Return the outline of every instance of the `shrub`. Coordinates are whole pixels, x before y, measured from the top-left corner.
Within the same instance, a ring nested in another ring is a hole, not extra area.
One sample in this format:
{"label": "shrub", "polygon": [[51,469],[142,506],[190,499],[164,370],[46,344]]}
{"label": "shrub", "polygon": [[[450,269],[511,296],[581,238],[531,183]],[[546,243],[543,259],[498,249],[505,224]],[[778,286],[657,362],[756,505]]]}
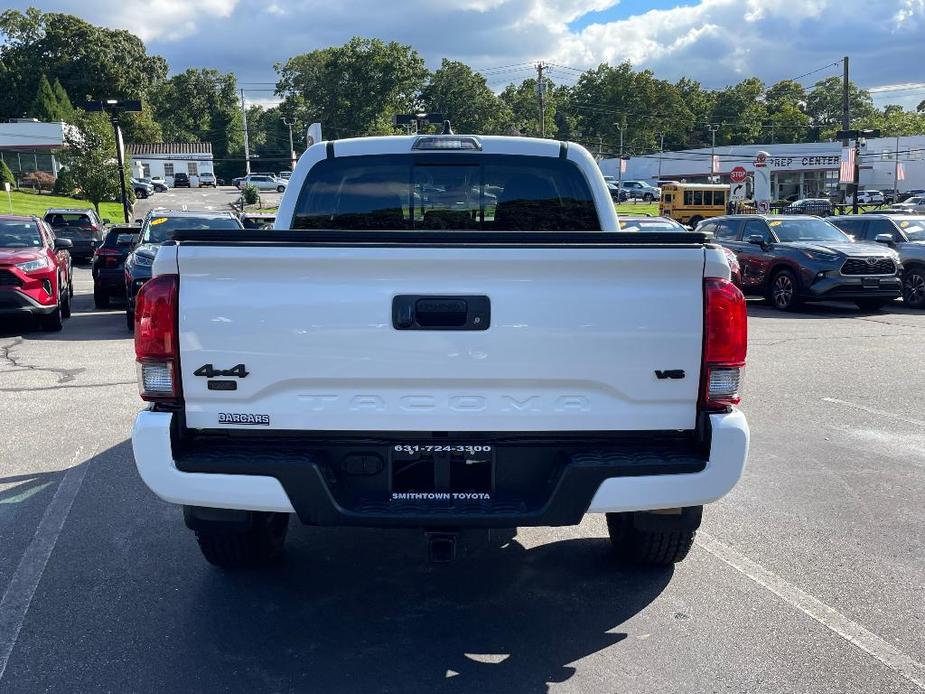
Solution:
{"label": "shrub", "polygon": [[256,186],[248,184],[242,189],[242,197],[246,205],[250,205],[257,204],[259,200],[259,191]]}
{"label": "shrub", "polygon": [[22,180],[23,184],[37,189],[40,193],[47,190],[51,192],[56,182],[56,177],[49,172],[41,171],[34,171],[25,175]]}

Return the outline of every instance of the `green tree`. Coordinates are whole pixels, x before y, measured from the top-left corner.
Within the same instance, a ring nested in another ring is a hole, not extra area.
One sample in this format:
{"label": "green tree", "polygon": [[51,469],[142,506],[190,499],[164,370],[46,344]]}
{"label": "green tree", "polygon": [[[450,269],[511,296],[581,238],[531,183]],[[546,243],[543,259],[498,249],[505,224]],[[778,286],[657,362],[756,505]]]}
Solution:
{"label": "green tree", "polygon": [[74,117],[74,109],[66,91],[58,78],[56,78],[52,86],[60,119],[66,122],[70,122]]}
{"label": "green tree", "polygon": [[4,160],[0,160],[0,186],[1,188],[3,183],[9,183],[11,187],[15,187],[17,182],[13,173]]}
{"label": "green tree", "polygon": [[40,79],[37,92],[29,110],[29,115],[42,121],[50,122],[61,120],[59,113],[58,103],[50,83],[44,73]]}
{"label": "green tree", "polygon": [[512,123],[513,115],[508,105],[489,88],[484,77],[477,73],[464,63],[443,59],[440,68],[433,73],[429,82],[421,94],[421,102],[424,110],[428,112],[441,112],[451,121],[454,131],[460,133],[503,134]]}
{"label": "green tree", "polygon": [[811,122],[809,116],[805,113],[806,95],[805,89],[797,82],[790,80],[785,80],[775,84],[767,90],[764,97],[768,118],[767,126],[770,130],[770,142],[775,143],[793,143],[803,141],[808,137],[811,131]]}
{"label": "green tree", "polygon": [[[119,174],[116,162],[115,137],[109,119],[104,113],[80,113],[75,120],[76,129],[71,129],[65,133],[66,148],[62,151],[61,160],[64,168],[60,176],[66,179],[61,189],[80,191],[94,206],[99,213],[99,203],[106,200],[118,200],[120,196]],[[132,190],[129,178],[130,166],[126,165],[126,183],[128,192]]]}
{"label": "green tree", "polygon": [[168,79],[152,90],[151,103],[155,119],[163,130],[163,138],[168,141],[199,141],[212,143],[217,175],[228,178],[243,171],[243,165],[236,166],[224,160],[241,154],[243,146],[243,127],[238,100],[236,79],[232,73],[223,73],[214,69],[195,69],[191,68]]}
{"label": "green tree", "polygon": [[[807,100],[806,111],[815,126],[820,127],[820,136],[825,139],[833,138],[836,131],[841,129],[843,108],[843,83],[841,78],[833,76],[816,83],[808,95]],[[878,115],[869,92],[860,89],[853,83],[849,83],[849,105],[852,127],[868,127],[869,122]]]}
{"label": "green tree", "polygon": [[[510,84],[499,95],[501,101],[506,107],[509,114],[509,127],[504,132],[515,132],[524,136],[537,137],[541,135],[538,97],[536,88],[538,81],[534,78],[529,78],[518,84]],[[546,137],[554,137],[559,129],[556,119],[564,92],[560,91],[551,80],[545,79],[546,91],[544,107],[544,121]]]}
{"label": "green tree", "polygon": [[58,13],[47,13],[31,8],[24,12],[9,10],[0,13],[0,31],[4,38],[0,51],[0,116],[22,116],[22,104],[29,104],[37,92],[42,75],[59,80],[68,94],[79,104],[86,100],[143,98],[152,85],[166,78],[168,64],[162,57],[148,55],[142,39],[126,31],[97,27],[71,15]]}
{"label": "green tree", "polygon": [[762,98],[765,92],[764,83],[757,78],[751,77],[717,92],[710,122],[721,126],[716,135],[716,144],[744,144],[765,142],[766,136],[765,125],[768,113]]}
{"label": "green tree", "polygon": [[277,93],[284,97],[284,107],[305,123],[320,122],[334,138],[376,134],[393,133],[392,116],[416,109],[420,92],[428,75],[423,58],[410,46],[401,43],[354,37],[344,45],[316,50],[289,59],[286,63],[274,65],[278,73]]}

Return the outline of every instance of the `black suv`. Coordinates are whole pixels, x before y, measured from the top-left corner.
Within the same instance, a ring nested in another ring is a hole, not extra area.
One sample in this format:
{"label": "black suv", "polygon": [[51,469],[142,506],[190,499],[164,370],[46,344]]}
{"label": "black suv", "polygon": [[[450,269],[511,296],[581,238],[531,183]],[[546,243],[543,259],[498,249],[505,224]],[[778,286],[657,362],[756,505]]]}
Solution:
{"label": "black suv", "polygon": [[185,173],[175,173],[173,177],[173,188],[180,188],[182,187],[189,188],[191,187],[189,176]]}
{"label": "black suv", "polygon": [[697,227],[698,231],[713,233],[717,242],[735,253],[741,267],[742,289],[745,294],[763,296],[779,310],[793,310],[803,301],[849,300],[864,309],[877,309],[900,296],[902,267],[897,253],[881,244],[855,242],[836,227],[822,219],[810,216],[795,216],[729,215],[704,221]]}
{"label": "black suv", "polygon": [[140,226],[112,226],[103,241],[102,245],[97,248],[92,260],[91,271],[94,283],[94,303],[97,308],[108,308],[112,296],[125,296],[124,264],[127,256],[137,242]]}

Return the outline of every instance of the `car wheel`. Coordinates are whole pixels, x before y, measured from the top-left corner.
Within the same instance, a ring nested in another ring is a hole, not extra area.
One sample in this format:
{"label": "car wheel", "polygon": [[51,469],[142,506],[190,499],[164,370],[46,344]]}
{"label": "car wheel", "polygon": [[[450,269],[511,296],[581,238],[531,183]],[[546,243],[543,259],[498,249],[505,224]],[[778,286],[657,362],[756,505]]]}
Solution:
{"label": "car wheel", "polygon": [[129,332],[134,332],[134,311],[126,311],[126,326]]}
{"label": "car wheel", "polygon": [[654,200],[654,196],[650,193],[644,193],[643,198],[644,202],[649,203],[650,203]]}
{"label": "car wheel", "polygon": [[773,277],[771,281],[768,298],[771,304],[780,311],[788,311],[795,308],[799,305],[798,288],[795,275],[789,270],[785,269],[777,272]]}
{"label": "car wheel", "polygon": [[692,228],[696,228],[696,226],[704,219],[700,216],[694,216],[689,219],[688,223]]}
{"label": "car wheel", "polygon": [[63,320],[61,304],[61,298],[59,292],[58,304],[53,312],[49,314],[41,316],[39,322],[42,330],[48,332],[54,332],[61,331],[63,326]]}
{"label": "car wheel", "polygon": [[867,311],[875,311],[881,309],[890,302],[890,300],[878,299],[859,299],[854,302],[861,309]]}
{"label": "car wheel", "polygon": [[63,319],[68,319],[71,315],[71,301],[69,291],[65,289],[60,299],[60,305],[61,315]]}
{"label": "car wheel", "polygon": [[105,309],[109,307],[110,303],[110,297],[108,293],[99,289],[94,289],[93,298],[94,296],[94,304],[97,309]]}
{"label": "car wheel", "polygon": [[925,308],[925,269],[915,267],[906,270],[903,276],[903,302],[910,307],[920,309]]}
{"label": "car wheel", "polygon": [[660,567],[666,567],[679,562],[686,558],[693,544],[702,516],[702,506],[681,509],[681,514],[635,513],[607,513],[606,518],[609,536],[615,552],[620,559],[638,564]]}
{"label": "car wheel", "polygon": [[283,186],[277,186],[276,191],[279,193],[284,193],[285,191],[285,187]]}
{"label": "car wheel", "polygon": [[230,529],[200,529],[195,531],[198,544],[203,555],[209,563],[224,568],[243,568],[269,564],[278,559],[282,554],[288,529],[289,514],[254,512],[251,522],[251,527],[246,530]]}

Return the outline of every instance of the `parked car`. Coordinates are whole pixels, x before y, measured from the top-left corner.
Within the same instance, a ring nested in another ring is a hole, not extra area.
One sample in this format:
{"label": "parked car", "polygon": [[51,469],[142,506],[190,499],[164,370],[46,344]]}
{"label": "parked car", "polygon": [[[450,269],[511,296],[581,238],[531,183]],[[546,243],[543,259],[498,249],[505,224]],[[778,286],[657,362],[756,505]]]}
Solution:
{"label": "parked car", "polygon": [[108,308],[112,296],[124,296],[125,292],[124,266],[125,260],[137,242],[140,227],[136,225],[121,225],[111,227],[107,232],[102,244],[95,251],[91,265],[91,273],[94,283],[94,303],[97,308]]}
{"label": "parked car", "polygon": [[899,254],[879,244],[856,242],[828,221],[812,216],[729,215],[710,219],[698,226],[698,230],[713,233],[717,243],[735,252],[741,267],[742,289],[746,295],[764,296],[772,305],[781,310],[793,310],[803,302],[840,300],[853,301],[861,308],[871,310],[879,308],[900,296],[902,287]]}
{"label": "parked car", "polygon": [[140,179],[130,178],[136,198],[144,199],[155,193],[155,187],[153,184]]}
{"label": "parked car", "polygon": [[283,171],[279,172],[277,177],[283,180],[284,180],[288,181],[292,175],[292,171]]}
{"label": "parked car", "polygon": [[196,211],[181,211],[156,208],[149,211],[142,220],[138,241],[124,261],[124,280],[127,305],[126,314],[126,325],[129,330],[134,330],[134,317],[135,297],[138,291],[151,276],[151,269],[158,249],[163,242],[170,239],[173,232],[182,229],[216,229],[239,230],[244,228],[237,216],[230,212]]}
{"label": "parked car", "polygon": [[658,200],[660,196],[660,189],[649,184],[643,181],[633,180],[623,180],[622,187],[628,198],[636,199],[640,199],[646,202],[650,202]]}
{"label": "parked car", "polygon": [[101,220],[93,209],[66,208],[49,208],[43,218],[46,223],[51,226],[56,237],[69,239],[72,243],[70,254],[74,260],[89,260],[102,241],[104,223],[109,223],[109,219]]}
{"label": "parked car", "polygon": [[191,183],[188,174],[182,172],[178,172],[173,175],[173,188],[191,188]]}
{"label": "parked car", "polygon": [[271,228],[275,220],[275,215],[267,213],[245,213],[240,215],[240,219],[245,229],[267,229]]}
{"label": "parked car", "polygon": [[791,214],[808,215],[822,217],[826,217],[832,215],[834,211],[832,203],[826,198],[806,198],[796,200],[781,210],[782,214],[793,215]]}
{"label": "parked car", "polygon": [[217,187],[217,180],[213,172],[208,171],[204,171],[199,173],[198,180],[198,187]]}
{"label": "parked car", "polygon": [[896,203],[891,206],[890,211],[896,211],[921,214],[925,213],[925,195],[921,196],[915,196],[908,198],[903,202]]}
{"label": "parked car", "polygon": [[646,232],[685,232],[690,231],[685,227],[673,219],[665,217],[640,215],[638,216],[621,214],[619,217],[620,229],[627,232],[633,231]]}
{"label": "parked car", "polygon": [[281,193],[285,192],[288,181],[277,178],[273,175],[251,174],[240,179],[237,184],[238,189],[242,189],[248,185],[252,185],[261,191],[273,191]]}
{"label": "parked car", "polygon": [[62,330],[62,321],[70,316],[73,291],[69,250],[73,245],[67,238],[56,238],[51,229],[43,220],[32,216],[0,215],[0,317],[23,314],[32,314],[37,318],[42,329],[48,331]]}
{"label": "parked car", "polygon": [[912,189],[902,192],[900,192],[896,201],[897,202],[906,202],[909,198],[916,197],[925,196],[925,189]]}
{"label": "parked car", "polygon": [[625,190],[621,190],[616,183],[607,183],[607,187],[613,202],[624,202],[628,200],[628,196]]}
{"label": "parked car", "polygon": [[[877,190],[866,190],[858,192],[858,204],[884,204],[885,200],[883,193]],[[846,202],[849,204],[853,204],[853,197],[849,194],[846,198]]]}
{"label": "parked car", "polygon": [[[235,232],[189,233],[160,249],[156,275],[138,295],[135,347],[142,397],[158,404],[139,413],[133,429],[133,450],[141,478],[160,497],[180,505],[207,561],[229,567],[271,562],[281,554],[291,515],[313,525],[426,528],[433,561],[451,560],[460,528],[577,525],[587,513],[604,513],[615,554],[639,563],[666,566],[685,559],[706,504],[723,496],[738,482],[746,460],[749,430],[738,405],[739,372],[747,357],[745,297],[730,283],[723,253],[697,233],[635,234],[637,241],[621,247],[619,223],[593,157],[579,145],[492,136],[489,148],[472,136],[422,135],[329,142],[330,157],[300,161],[300,195],[285,195],[276,221],[280,228],[306,230],[303,242],[290,232],[268,230],[242,250]],[[410,181],[423,172],[446,193],[418,218],[412,216]],[[472,197],[471,185],[500,189],[489,215],[482,195]],[[590,250],[575,249],[574,232],[590,232],[581,237]]]}
{"label": "parked car", "polygon": [[903,280],[902,294],[904,303],[913,308],[925,309],[925,216],[905,215],[885,214],[860,216],[846,215],[833,217],[828,220],[857,241],[882,243],[895,250],[899,255],[903,270],[902,276]]}
{"label": "parked car", "polygon": [[166,192],[169,188],[163,180],[159,181],[155,181],[153,178],[144,177],[137,180],[149,184],[153,187],[155,193],[162,192]]}

